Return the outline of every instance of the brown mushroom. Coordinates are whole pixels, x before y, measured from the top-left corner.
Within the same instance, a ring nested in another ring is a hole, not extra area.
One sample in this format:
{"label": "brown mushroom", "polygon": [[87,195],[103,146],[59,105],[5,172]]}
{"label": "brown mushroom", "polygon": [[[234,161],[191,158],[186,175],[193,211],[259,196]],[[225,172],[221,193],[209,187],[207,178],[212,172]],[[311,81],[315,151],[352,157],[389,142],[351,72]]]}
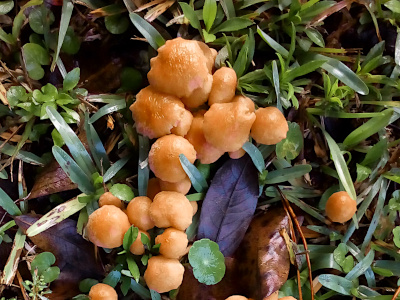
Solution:
{"label": "brown mushroom", "polygon": [[352,199],[348,193],[344,191],[340,191],[335,193],[330,196],[326,204],[325,211],[328,218],[334,222],[344,223],[350,220],[357,210],[357,205],[356,201]]}
{"label": "brown mushroom", "polygon": [[258,108],[256,111],[256,119],[251,129],[251,137],[258,143],[268,145],[278,144],[281,140],[285,139],[288,131],[288,125],[286,120],[284,116],[280,110],[275,107],[268,107],[264,108]]}
{"label": "brown mushroom", "polygon": [[111,205],[105,205],[94,211],[89,217],[88,223],[86,227],[88,237],[91,242],[96,245],[100,247],[109,248],[115,248],[121,246],[123,242],[124,235],[131,225],[126,214],[120,209],[115,206]]}
{"label": "brown mushroom", "polygon": [[164,293],[177,288],[182,284],[184,271],[184,267],[180,263],[178,259],[173,259],[164,257],[160,255],[158,256],[153,256],[149,259],[148,263],[147,268],[144,274],[144,278],[148,287],[153,290],[157,291],[159,293]]}
{"label": "brown mushroom", "polygon": [[172,134],[170,135],[164,136],[158,139],[152,146],[149,153],[149,162],[150,168],[157,177],[164,181],[173,182],[178,182],[184,180],[187,176],[180,162],[179,155],[183,153],[192,164],[196,158],[196,151],[189,141],[182,137]]}
{"label": "brown mushroom", "polygon": [[207,112],[203,110],[198,112],[194,114],[194,117],[190,129],[185,137],[194,147],[196,151],[197,157],[202,164],[208,164],[213,163],[219,159],[225,152],[219,149],[218,149],[211,144],[205,139],[203,130],[204,118],[204,113]]}
{"label": "brown mushroom", "polygon": [[176,182],[171,182],[160,180],[160,185],[161,191],[173,191],[178,192],[184,195],[186,195],[189,191],[191,187],[192,184],[188,176],[186,176],[182,181]]}
{"label": "brown mushroom", "polygon": [[155,89],[149,86],[139,92],[136,97],[136,101],[132,104],[130,108],[136,127],[137,132],[142,134],[150,138],[157,138],[172,133],[182,136],[186,134],[189,129],[193,117],[189,111],[184,108],[184,104],[175,96],[156,91]]}
{"label": "brown mushroom", "polygon": [[90,288],[89,295],[90,300],[118,300],[118,297],[117,293],[114,288],[106,284],[100,283],[98,283],[94,285]]}
{"label": "brown mushroom", "polygon": [[226,67],[222,67],[216,71],[213,75],[213,83],[211,91],[209,96],[208,103],[210,105],[217,103],[226,103],[231,102],[234,97],[237,83],[237,79],[236,72],[231,68]]}
{"label": "brown mushroom", "polygon": [[155,240],[155,244],[160,244],[159,253],[165,257],[170,258],[174,258],[178,259],[182,256],[186,254],[186,250],[188,243],[188,239],[186,233],[182,231],[172,228],[167,228],[162,234],[157,236]]}
{"label": "brown mushroom", "polygon": [[154,227],[154,223],[150,217],[149,211],[152,201],[150,198],[144,196],[136,197],[130,201],[127,207],[126,213],[129,219],[129,222],[140,229],[146,231]]}
{"label": "brown mushroom", "polygon": [[150,216],[156,226],[160,228],[164,228],[173,227],[182,231],[186,229],[192,222],[193,209],[188,199],[182,194],[175,192],[166,191],[162,191],[156,195],[150,207]]}
{"label": "brown mushroom", "polygon": [[137,237],[130,247],[130,252],[135,255],[143,255],[145,251],[145,249],[141,239],[142,235],[142,233],[145,234],[150,240],[150,236],[149,233],[145,231],[139,230]]}
{"label": "brown mushroom", "polygon": [[248,139],[249,137],[250,129],[256,117],[254,110],[251,106],[250,99],[240,96],[234,98],[234,102],[226,103],[219,103],[213,104],[204,116],[203,129],[206,140],[216,148],[225,152],[233,152],[239,150]]}
{"label": "brown mushroom", "polygon": [[172,40],[168,40],[163,46],[158,49],[158,55],[150,60],[151,68],[148,74],[149,84],[157,90],[180,98],[185,105],[189,107],[194,108],[199,106],[206,102],[212,86],[211,63],[214,53],[205,44],[192,40],[185,40],[179,37]]}
{"label": "brown mushroom", "polygon": [[124,203],[119,198],[115,196],[110,192],[105,192],[107,193],[102,194],[99,199],[99,207],[101,207],[105,205],[113,205],[121,209],[125,208],[124,207]]}
{"label": "brown mushroom", "polygon": [[147,198],[148,196],[151,200],[154,199],[154,196],[161,191],[160,185],[160,181],[159,178],[155,177],[149,179],[148,183],[147,192]]}

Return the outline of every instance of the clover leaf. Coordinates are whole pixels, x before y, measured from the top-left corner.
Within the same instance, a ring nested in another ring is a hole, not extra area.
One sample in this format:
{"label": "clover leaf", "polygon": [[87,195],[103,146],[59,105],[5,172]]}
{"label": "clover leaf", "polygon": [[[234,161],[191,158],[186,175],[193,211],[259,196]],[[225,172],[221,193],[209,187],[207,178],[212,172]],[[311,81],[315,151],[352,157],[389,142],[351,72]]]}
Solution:
{"label": "clover leaf", "polygon": [[195,242],[190,249],[188,257],[190,265],[193,267],[193,273],[196,279],[201,283],[208,285],[213,285],[221,281],[224,276],[226,268],[223,254],[220,252],[218,244],[208,239],[202,239]]}
{"label": "clover leaf", "polygon": [[41,5],[43,6],[37,6],[33,8],[29,15],[29,23],[31,28],[35,33],[40,34],[44,34],[44,25],[47,20],[48,24],[49,25],[50,25],[55,21],[55,17],[51,10],[46,7],[47,6]]}
{"label": "clover leaf", "polygon": [[279,158],[285,158],[292,160],[296,158],[299,154],[303,147],[303,137],[302,132],[298,124],[294,122],[288,122],[289,130],[285,139],[279,142],[276,146],[276,153]]}
{"label": "clover leaf", "polygon": [[44,48],[37,44],[31,43],[27,43],[22,47],[24,55],[26,67],[29,77],[35,80],[40,80],[44,75],[44,70],[41,65],[46,65],[50,64],[50,57],[48,53]]}
{"label": "clover leaf", "polygon": [[7,92],[7,98],[11,107],[15,106],[20,102],[26,101],[28,98],[28,94],[23,86],[13,86],[9,88]]}
{"label": "clover leaf", "polygon": [[12,10],[14,6],[14,1],[12,0],[7,0],[5,1],[0,1],[0,15],[2,15],[6,14]]}

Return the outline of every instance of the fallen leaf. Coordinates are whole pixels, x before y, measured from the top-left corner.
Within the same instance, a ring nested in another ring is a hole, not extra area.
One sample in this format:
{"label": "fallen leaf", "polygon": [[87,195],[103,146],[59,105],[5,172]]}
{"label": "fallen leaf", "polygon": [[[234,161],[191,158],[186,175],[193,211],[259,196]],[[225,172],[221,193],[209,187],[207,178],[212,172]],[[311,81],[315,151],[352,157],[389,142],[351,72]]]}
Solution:
{"label": "fallen leaf", "polygon": [[208,238],[216,242],[220,247],[221,252],[226,256],[232,255],[239,245],[244,236],[254,214],[256,207],[259,193],[258,176],[258,172],[249,156],[245,154],[244,158],[227,161],[216,173],[204,199],[201,212],[198,233],[198,238]]}
{"label": "fallen leaf", "polygon": [[[51,284],[51,290],[54,292],[48,296],[49,299],[56,300],[67,299],[79,293],[78,286],[80,281],[85,278],[91,278],[100,279],[103,273],[101,268],[95,257],[93,244],[85,240],[77,233],[76,226],[76,221],[67,218],[66,220],[29,239],[42,250],[52,252],[57,259],[56,264],[60,269],[61,272],[59,278]],[[22,215],[15,218],[15,222],[25,233],[28,228],[40,218],[40,216]]]}
{"label": "fallen leaf", "polygon": [[237,271],[244,280],[241,281],[243,294],[256,300],[260,299],[264,299],[269,296],[281,287],[286,281],[288,277],[290,266],[289,254],[284,240],[280,233],[281,229],[285,229],[289,231],[288,224],[289,220],[287,215],[283,209],[274,209],[260,214],[254,218],[242,242],[236,252],[235,257],[238,262]]}

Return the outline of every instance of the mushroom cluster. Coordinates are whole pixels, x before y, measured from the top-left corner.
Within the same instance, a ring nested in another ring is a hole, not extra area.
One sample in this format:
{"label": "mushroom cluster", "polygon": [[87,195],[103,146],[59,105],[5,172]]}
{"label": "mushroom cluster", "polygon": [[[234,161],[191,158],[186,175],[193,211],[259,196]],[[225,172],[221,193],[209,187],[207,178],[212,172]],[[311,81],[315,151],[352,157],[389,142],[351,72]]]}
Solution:
{"label": "mushroom cluster", "polygon": [[183,153],[192,164],[197,159],[203,164],[215,163],[226,151],[234,160],[246,154],[242,147],[251,137],[258,143],[269,145],[277,143],[286,137],[288,127],[285,117],[276,107],[256,108],[254,102],[244,95],[236,95],[237,77],[233,68],[222,67],[215,71],[214,66],[217,52],[202,42],[178,38],[168,41],[158,49],[158,55],[150,60],[151,68],[148,74],[149,86],[141,90],[130,108],[135,124],[137,132],[151,139],[156,138],[150,149],[148,162],[151,170],[156,177],[149,180],[147,196],[146,200],[136,198],[128,205],[127,212],[130,222],[142,230],[148,230],[150,225],[166,229],[162,234],[156,237],[156,243],[160,243],[160,255],[150,259],[144,277],[148,286],[159,292],[165,292],[178,288],[182,281],[183,268],[177,260],[187,252],[188,239],[184,231],[192,222],[192,216],[197,212],[197,203],[188,201],[185,196],[191,188],[191,183],[180,162],[179,156]]}
{"label": "mushroom cluster", "polygon": [[142,255],[146,251],[140,237],[143,233],[149,237],[148,230],[154,227],[165,228],[164,232],[155,238],[156,244],[160,244],[159,255],[150,257],[144,277],[149,288],[161,293],[176,289],[182,284],[184,268],[178,260],[188,252],[188,239],[185,231],[192,222],[192,218],[198,208],[196,202],[190,202],[186,196],[191,187],[191,183],[180,162],[181,153],[193,164],[197,158],[203,164],[215,163],[226,151],[231,158],[240,158],[245,152],[242,148],[251,136],[257,143],[270,145],[277,143],[286,137],[288,126],[285,118],[279,110],[273,107],[261,108],[256,109],[254,101],[242,95],[236,95],[237,77],[234,69],[222,67],[214,72],[214,63],[217,52],[202,42],[177,38],[169,41],[160,48],[156,57],[151,60],[151,69],[148,74],[149,86],[141,90],[137,95],[136,100],[130,107],[137,132],[152,139],[156,138],[150,149],[148,163],[156,178],[149,179],[147,195],[133,198],[126,207],[122,201],[108,192],[101,196],[99,202],[100,208],[90,215],[87,227],[88,238],[97,246],[108,248],[121,247],[125,232],[133,225],[139,229],[138,237],[129,248],[134,255]]}

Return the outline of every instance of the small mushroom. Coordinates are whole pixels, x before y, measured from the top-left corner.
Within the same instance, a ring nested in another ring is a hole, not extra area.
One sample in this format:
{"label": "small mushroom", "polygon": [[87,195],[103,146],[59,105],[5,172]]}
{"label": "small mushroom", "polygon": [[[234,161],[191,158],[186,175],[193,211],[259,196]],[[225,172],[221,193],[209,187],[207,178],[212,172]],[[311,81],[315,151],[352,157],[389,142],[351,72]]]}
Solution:
{"label": "small mushroom", "polygon": [[145,234],[150,240],[150,236],[149,233],[145,231],[139,230],[138,235],[134,242],[131,244],[130,248],[130,252],[135,255],[143,255],[145,251],[145,249],[141,239],[142,233]]}
{"label": "small mushroom", "polygon": [[190,142],[184,138],[176,135],[171,134],[171,135],[164,136],[158,139],[152,146],[149,153],[149,162],[150,168],[157,177],[164,181],[173,182],[178,182],[184,180],[187,176],[180,162],[179,155],[183,153],[192,164],[196,158],[196,151]]}
{"label": "small mushroom", "polygon": [[175,192],[166,191],[162,191],[156,195],[150,207],[150,216],[156,226],[160,228],[164,228],[173,227],[177,229],[182,231],[186,229],[192,222],[193,209],[188,199],[182,194]]}
{"label": "small mushroom", "polygon": [[193,216],[197,213],[198,209],[198,205],[197,201],[190,201],[190,203],[193,209]]}
{"label": "small mushroom", "polygon": [[196,113],[194,116],[190,129],[185,137],[194,147],[196,151],[197,157],[202,164],[208,164],[213,163],[219,159],[225,152],[219,149],[218,149],[211,144],[205,139],[203,130],[204,118],[204,113],[207,112],[203,110]]}
{"label": "small mushroom", "polygon": [[249,99],[242,96],[234,97],[234,102],[226,103],[219,103],[213,104],[210,108],[204,115],[203,129],[206,140],[216,148],[225,152],[233,152],[239,150],[248,139],[249,137],[251,127],[256,117],[254,110],[254,103]]}
{"label": "small mushroom", "polygon": [[188,239],[186,233],[182,231],[172,228],[167,228],[162,234],[157,236],[155,240],[155,244],[160,244],[159,253],[165,257],[170,258],[174,258],[178,259],[182,256],[186,254],[186,251],[188,243]]}
{"label": "small mushroom", "polygon": [[157,291],[159,293],[164,293],[177,288],[181,285],[183,280],[184,268],[178,259],[167,258],[161,255],[157,256],[152,256],[148,261],[147,269],[144,274],[144,278],[148,287],[153,290]]}
{"label": "small mushroom", "polygon": [[148,196],[151,200],[154,199],[154,196],[161,191],[160,185],[160,181],[159,178],[155,177],[149,179],[148,183],[147,192],[147,198]]}
{"label": "small mushroom", "polygon": [[127,207],[126,213],[129,219],[129,222],[141,230],[146,231],[154,227],[154,223],[150,217],[150,213],[149,212],[152,201],[150,198],[144,196],[140,196],[132,199],[129,203]]}
{"label": "small mushroom", "polygon": [[288,125],[286,119],[280,110],[275,107],[266,107],[264,108],[258,108],[256,111],[256,119],[251,128],[251,137],[258,143],[266,145],[273,145],[278,143],[282,140],[285,139],[288,131]]}
{"label": "small mushroom", "polygon": [[179,37],[172,40],[168,40],[163,46],[158,49],[158,55],[150,60],[151,69],[148,74],[148,79],[151,86],[157,90],[180,98],[185,105],[191,108],[198,107],[207,101],[212,85],[213,79],[211,73],[212,65],[212,61],[215,52],[211,51],[204,43],[192,40],[186,40]]}
{"label": "small mushroom", "polygon": [[96,245],[100,247],[109,248],[115,248],[121,246],[123,242],[124,235],[131,225],[126,214],[120,209],[113,205],[105,205],[94,211],[89,217],[88,222],[86,228],[88,237],[91,242]]}
{"label": "small mushroom", "polygon": [[117,293],[114,288],[106,284],[100,283],[96,283],[98,284],[93,285],[90,290],[89,293],[89,299],[92,300],[118,300],[118,297]]}
{"label": "small mushroom", "polygon": [[188,176],[186,176],[182,181],[176,182],[170,182],[161,180],[159,181],[160,185],[161,191],[173,191],[178,192],[184,195],[186,195],[189,191],[192,185],[192,184]]}
{"label": "small mushroom", "polygon": [[210,105],[217,103],[226,103],[231,102],[234,97],[237,83],[237,76],[235,71],[231,68],[226,67],[222,67],[216,71],[213,75],[213,82],[211,91],[209,96],[208,103]]}
{"label": "small mushroom", "polygon": [[155,89],[149,86],[140,91],[136,96],[136,100],[130,107],[133,118],[135,121],[137,132],[142,134],[150,138],[157,138],[172,133],[183,136],[188,132],[193,118],[191,113],[184,108],[184,104],[175,96],[156,91]]}
{"label": "small mushroom", "polygon": [[101,207],[105,205],[113,205],[121,209],[125,208],[124,207],[123,201],[121,201],[118,197],[114,196],[111,192],[107,192],[103,194],[102,194],[99,199],[99,206]]}
{"label": "small mushroom", "polygon": [[357,205],[356,201],[351,198],[348,193],[344,191],[340,191],[335,193],[330,196],[326,204],[325,211],[328,218],[334,222],[344,223],[350,220],[357,210]]}

